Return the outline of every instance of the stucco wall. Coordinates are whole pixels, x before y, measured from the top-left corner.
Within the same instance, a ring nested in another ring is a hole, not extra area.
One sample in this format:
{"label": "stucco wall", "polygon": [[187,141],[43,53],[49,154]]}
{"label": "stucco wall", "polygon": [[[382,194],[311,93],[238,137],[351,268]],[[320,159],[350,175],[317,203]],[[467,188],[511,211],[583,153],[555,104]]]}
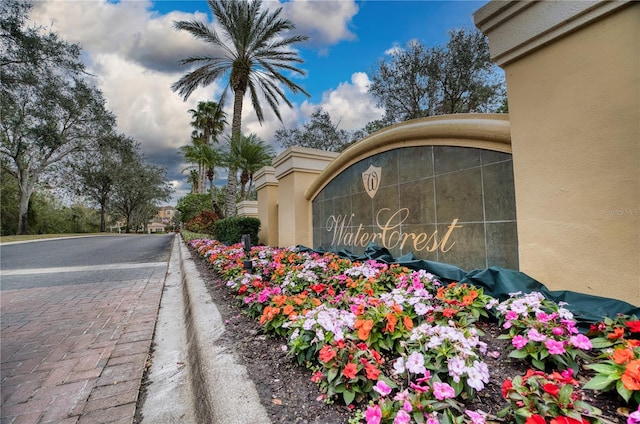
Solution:
{"label": "stucco wall", "polygon": [[635,3],[504,66],[508,88],[517,208],[520,269],[553,289],[565,289],[620,299],[636,305],[640,304],[640,37],[639,29],[640,3]]}

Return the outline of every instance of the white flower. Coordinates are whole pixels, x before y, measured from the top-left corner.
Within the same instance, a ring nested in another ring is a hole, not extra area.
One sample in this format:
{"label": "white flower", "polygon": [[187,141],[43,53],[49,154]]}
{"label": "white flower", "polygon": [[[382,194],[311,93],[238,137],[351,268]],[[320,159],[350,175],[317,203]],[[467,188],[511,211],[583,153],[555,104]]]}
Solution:
{"label": "white flower", "polygon": [[406,363],[406,367],[411,373],[416,374],[423,374],[426,372],[426,368],[424,366],[424,356],[419,352],[414,351],[408,356]]}
{"label": "white flower", "polygon": [[401,374],[405,373],[405,366],[404,359],[403,357],[399,357],[394,363],[393,368],[394,366],[394,374]]}

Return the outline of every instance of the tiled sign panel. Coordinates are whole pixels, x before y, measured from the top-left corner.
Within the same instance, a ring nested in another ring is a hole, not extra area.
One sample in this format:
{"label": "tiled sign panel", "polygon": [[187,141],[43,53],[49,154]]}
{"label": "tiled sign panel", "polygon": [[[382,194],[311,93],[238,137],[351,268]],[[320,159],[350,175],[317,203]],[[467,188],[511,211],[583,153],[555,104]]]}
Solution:
{"label": "tiled sign panel", "polygon": [[313,231],[314,247],[330,250],[346,249],[354,253],[362,253],[369,242],[388,248],[395,258],[412,251],[418,258],[453,264],[465,270],[483,269],[493,265],[518,270],[518,253],[512,159],[510,154],[474,148],[441,146],[421,146],[396,149],[375,155],[355,163],[332,180],[313,200]]}

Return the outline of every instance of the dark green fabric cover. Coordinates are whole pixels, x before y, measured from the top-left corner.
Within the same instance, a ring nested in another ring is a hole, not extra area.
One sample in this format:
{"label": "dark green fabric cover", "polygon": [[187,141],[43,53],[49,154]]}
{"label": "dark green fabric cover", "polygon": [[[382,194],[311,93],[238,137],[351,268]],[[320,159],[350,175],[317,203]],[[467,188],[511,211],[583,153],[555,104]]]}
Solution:
{"label": "dark green fabric cover", "polygon": [[[465,283],[483,288],[484,293],[501,301],[507,299],[510,293],[520,292],[525,293],[536,291],[541,293],[548,299],[557,302],[567,302],[566,308],[570,310],[582,329],[588,328],[589,324],[601,321],[605,317],[614,317],[619,314],[640,316],[640,308],[623,301],[565,290],[557,291],[551,291],[545,286],[524,273],[509,269],[494,266],[483,270],[476,269],[469,272],[463,270],[453,265],[431,261],[417,259],[413,253],[394,258],[386,248],[369,243],[362,255],[356,255],[347,250],[333,251],[337,255],[355,261],[374,260],[390,264],[399,264],[415,270],[424,270],[435,275],[444,283],[454,282]],[[313,250],[304,246],[298,246],[298,251],[313,251],[324,254],[324,249]]]}

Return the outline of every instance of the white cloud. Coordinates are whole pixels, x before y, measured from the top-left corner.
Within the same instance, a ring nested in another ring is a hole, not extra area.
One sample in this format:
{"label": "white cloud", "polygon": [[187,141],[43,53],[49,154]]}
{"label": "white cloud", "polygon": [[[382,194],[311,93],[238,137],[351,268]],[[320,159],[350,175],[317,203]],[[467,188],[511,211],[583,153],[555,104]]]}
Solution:
{"label": "white cloud", "polygon": [[[103,0],[67,0],[63,1],[35,1],[31,16],[32,22],[50,28],[65,40],[81,44],[83,51],[83,59],[97,86],[104,94],[107,106],[117,117],[118,130],[141,143],[142,150],[152,162],[167,167],[169,180],[176,190],[174,200],[188,192],[187,174],[180,173],[185,166],[176,149],[189,142],[191,133],[189,109],[195,109],[199,100],[218,100],[222,88],[217,84],[197,89],[186,102],[169,88],[189,69],[179,65],[179,60],[187,57],[212,54],[209,45],[173,28],[174,20],[197,20],[210,23],[208,14],[175,11],[164,15],[151,11],[151,0],[110,2]],[[283,103],[279,106],[283,123],[277,119],[267,104],[262,104],[266,120],[260,125],[247,97],[244,102],[242,127],[245,134],[255,133],[271,144],[275,131],[281,127],[294,128],[302,124],[315,107],[322,106],[343,129],[358,129],[382,114],[367,91],[369,81],[365,73],[354,73],[350,82],[343,82],[336,88],[325,91],[319,104],[314,104],[307,101],[291,109]],[[307,46],[321,48],[356,38],[349,28],[350,22],[358,12],[358,7],[354,0],[328,1],[294,0],[280,4],[284,16],[296,23],[296,31],[312,36]],[[225,107],[230,125],[232,117],[232,106],[230,100]]]}
{"label": "white cloud", "polygon": [[357,4],[353,0],[327,1],[322,1],[292,0],[281,5],[286,17],[296,24],[296,31],[310,36],[309,45],[316,47],[321,46],[334,45],[343,40],[353,40],[357,37],[349,30],[349,24],[353,17],[357,14],[359,9]]}
{"label": "white cloud", "polygon": [[339,128],[347,130],[355,130],[363,128],[369,122],[382,117],[384,110],[375,106],[376,101],[368,92],[370,81],[366,73],[362,72],[356,72],[351,77],[351,82],[343,82],[336,89],[327,91],[323,94],[321,104],[314,104],[306,101],[302,104],[301,108],[305,115],[309,116],[315,108],[322,107],[324,111],[328,112],[334,123],[340,122]]}

